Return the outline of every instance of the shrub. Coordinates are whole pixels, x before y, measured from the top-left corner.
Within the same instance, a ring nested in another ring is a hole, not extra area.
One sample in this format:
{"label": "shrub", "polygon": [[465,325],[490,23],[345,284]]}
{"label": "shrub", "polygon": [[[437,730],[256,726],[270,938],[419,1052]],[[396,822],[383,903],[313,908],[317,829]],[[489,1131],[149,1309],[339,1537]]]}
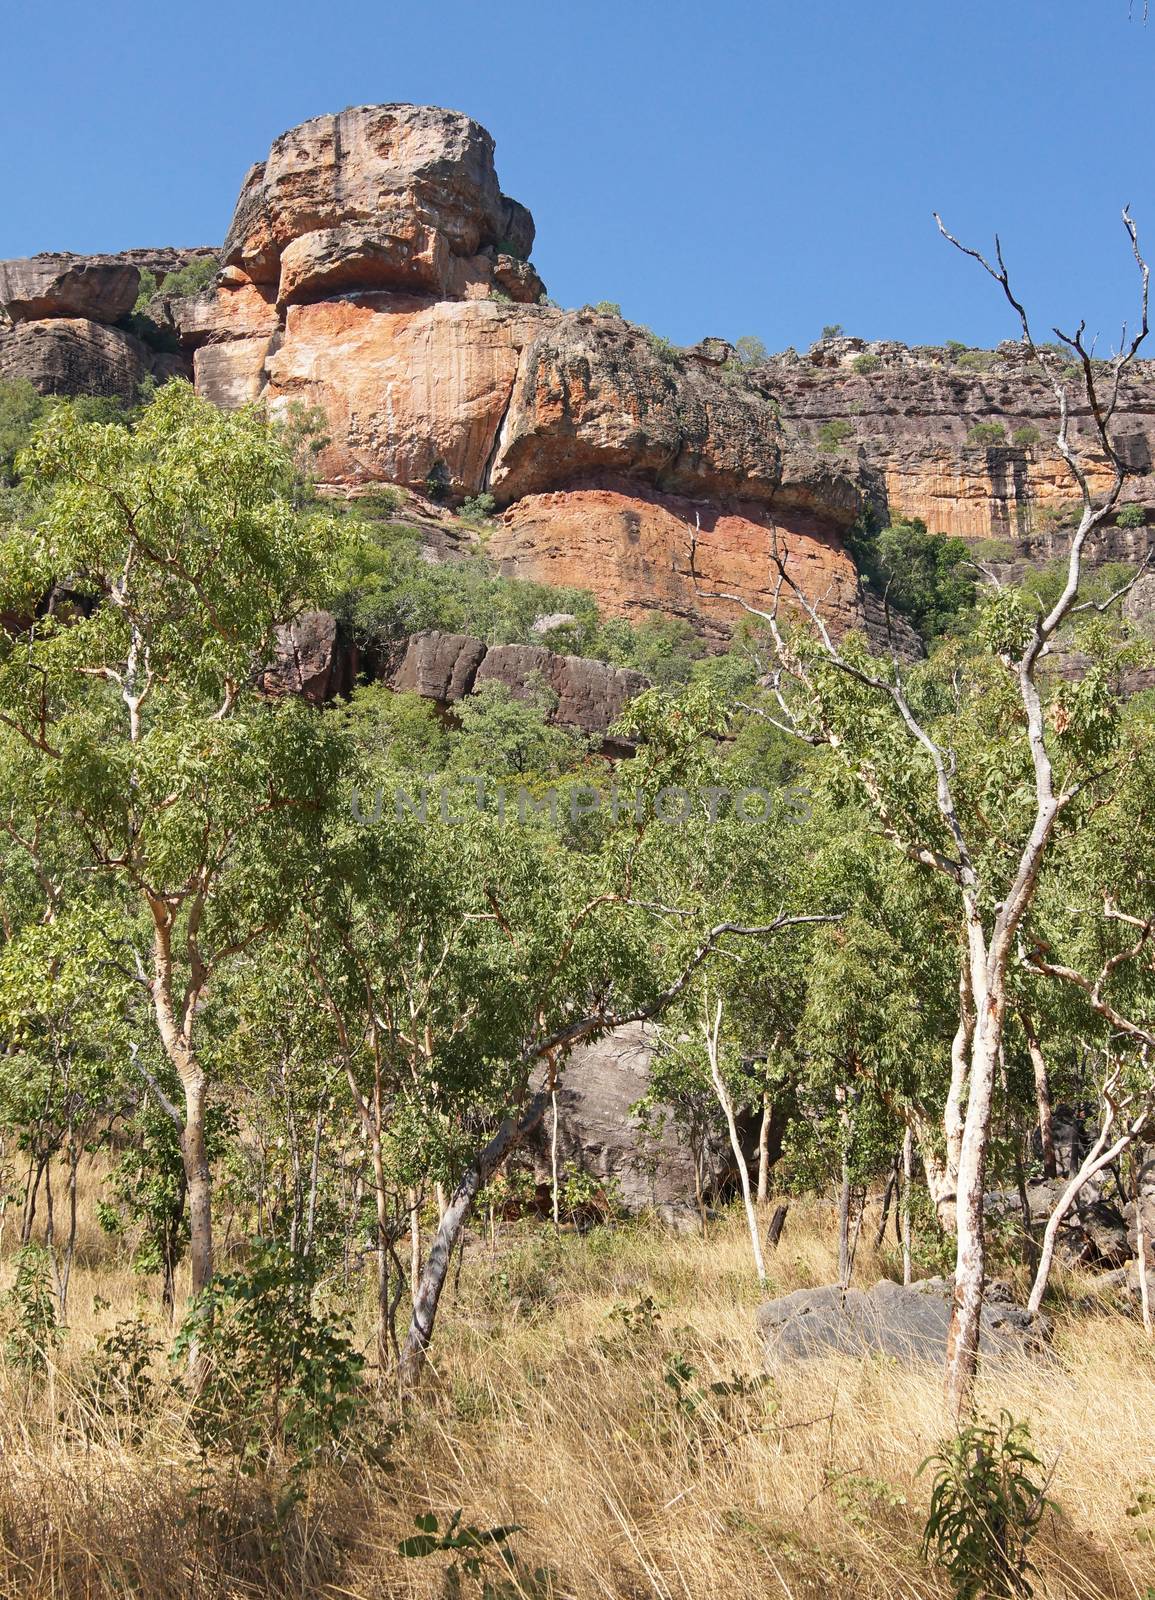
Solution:
{"label": "shrub", "polygon": [[821,336],[822,340],[834,339],[843,336],[844,332],[843,325],[837,323],[835,324],[828,324],[823,326]]}
{"label": "shrub", "polygon": [[1125,506],[1118,513],[1116,519],[1116,526],[1125,529],[1134,529],[1144,526],[1146,522],[1146,514],[1144,508],[1137,504],[1132,503]]}
{"label": "shrub", "polygon": [[864,352],[854,358],[852,365],[854,372],[864,375],[877,371],[882,365],[881,358],[875,354]]}
{"label": "shrub", "polygon": [[980,371],[988,371],[993,365],[996,358],[992,352],[986,351],[966,349],[956,357],[956,365],[965,370]]}
{"label": "shrub", "polygon": [[237,1273],[215,1278],[187,1315],[174,1346],[173,1360],[182,1359],[195,1345],[204,1370],[190,1421],[200,1450],[219,1449],[236,1457],[243,1471],[259,1471],[275,1448],[285,1449],[297,1470],[330,1453],[357,1425],[362,1408],[360,1381],[365,1359],[348,1338],[349,1324],[324,1318],[315,1307],[316,1267],[311,1261],[291,1255],[280,1246],[258,1246],[249,1267]]}
{"label": "shrub", "polygon": [[861,573],[878,593],[886,595],[888,604],[908,617],[924,639],[931,640],[951,630],[973,608],[976,592],[968,548],[964,541],[929,532],[921,519],[896,521],[879,531],[860,523],[850,536],[850,548]]}
{"label": "shrub", "polygon": [[213,255],[194,258],[178,271],[168,273],[160,281],[152,271],[141,272],[138,294],[133,310],[136,314],[145,311],[150,301],[158,294],[174,297],[188,296],[198,293],[210,283],[220,270],[219,262]]}
{"label": "shrub", "polygon": [[37,423],[46,412],[48,403],[26,379],[0,383],[0,484],[11,483],[15,478],[15,457],[27,444]]}
{"label": "shrub", "polygon": [[1017,429],[1012,433],[1012,442],[1016,447],[1026,448],[1039,444],[1041,436],[1039,430],[1031,424]]}
{"label": "shrub", "polygon": [[494,496],[486,491],[463,500],[459,515],[462,520],[475,524],[483,523],[492,516],[496,505]]}
{"label": "shrub", "polygon": [[682,359],[682,352],[673,342],[649,329],[643,329],[644,333],[651,350],[660,360],[668,364],[678,364]]}
{"label": "shrub", "polygon": [[1030,1448],[1028,1425],[1016,1422],[1004,1410],[997,1424],[978,1422],[961,1430],[960,1434],[922,1464],[937,1466],[923,1541],[924,1558],[933,1550],[934,1558],[948,1573],[958,1600],[1030,1596],[1028,1547],[1050,1502],[1045,1498],[1046,1480],[1040,1485],[1033,1475],[1043,1464]]}
{"label": "shrub", "polygon": [[620,304],[606,300],[603,300],[596,303],[592,309],[599,315],[621,318],[622,314]]}
{"label": "shrub", "polygon": [[508,256],[519,261],[524,261],[526,256],[509,238],[502,238],[497,242],[496,249],[498,254]]}
{"label": "shrub", "polygon": [[59,1345],[62,1336],[49,1279],[49,1262],[46,1250],[38,1244],[26,1244],[16,1253],[13,1287],[4,1298],[8,1321],[8,1330],[5,1348],[6,1357],[17,1367],[30,1376],[41,1376],[46,1372],[51,1352]]}
{"label": "shrub", "polygon": [[1006,432],[1004,424],[993,422],[982,422],[973,426],[968,435],[968,443],[974,446],[989,446],[1005,443],[1006,437]]}
{"label": "shrub", "polygon": [[755,367],[768,361],[768,353],[762,340],[752,335],[743,335],[734,341],[735,358],[741,367]]}
{"label": "shrub", "polygon": [[820,426],[817,435],[819,448],[825,451],[841,450],[854,433],[853,425],[845,419],[834,419]]}
{"label": "shrub", "polygon": [[956,360],[960,357],[968,352],[969,348],[965,343],[955,340],[948,340],[945,344],[944,348],[948,356]]}

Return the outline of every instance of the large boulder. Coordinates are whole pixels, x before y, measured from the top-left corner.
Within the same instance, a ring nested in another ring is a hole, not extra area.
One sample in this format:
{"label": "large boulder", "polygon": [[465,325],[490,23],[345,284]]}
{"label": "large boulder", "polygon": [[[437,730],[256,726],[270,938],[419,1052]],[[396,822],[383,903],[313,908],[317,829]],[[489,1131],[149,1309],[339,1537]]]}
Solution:
{"label": "large boulder", "polygon": [[119,256],[81,256],[68,253],[46,254],[28,258],[0,262],[0,308],[14,321],[34,321],[49,318],[83,318],[107,324],[117,322],[132,311],[139,287],[140,268]]}
{"label": "large boulder", "polygon": [[[502,253],[512,261],[527,256],[532,245],[533,223],[526,209],[502,195],[495,172],[493,139],[478,123],[459,113],[434,107],[392,104],[356,107],[310,120],[278,137],[267,158],[247,175],[224,247],[224,264],[240,267],[254,282],[276,286],[277,300],[286,303],[355,290],[395,287],[450,297],[464,294],[469,282],[480,282]],[[542,290],[534,275],[525,274],[525,297],[536,299]]]}
{"label": "large boulder", "polygon": [[[884,1279],[868,1290],[844,1289],[837,1285],[801,1290],[762,1305],[757,1312],[757,1323],[770,1363],[836,1354],[859,1357],[878,1352],[907,1365],[943,1361],[951,1313],[952,1285],[937,1277],[905,1287]],[[1012,1302],[1004,1289],[989,1284],[982,1314],[981,1348],[984,1355],[1044,1355],[1052,1328],[1047,1317],[1033,1317]]]}
{"label": "large boulder", "polygon": [[[632,1214],[651,1210],[673,1225],[691,1223],[697,1214],[697,1195],[708,1203],[726,1188],[732,1175],[732,1157],[725,1137],[710,1137],[696,1153],[674,1125],[666,1107],[647,1127],[632,1109],[646,1094],[657,1035],[651,1026],[639,1023],[621,1027],[597,1041],[577,1048],[564,1068],[557,1091],[559,1167],[577,1170],[604,1185],[608,1197]],[[553,1128],[552,1116],[548,1111],[526,1145],[540,1182],[550,1181]],[[540,1088],[545,1076],[539,1071],[534,1085]]]}
{"label": "large boulder", "polygon": [[40,393],[66,396],[95,395],[114,397],[130,402],[138,400],[140,384],[154,371],[157,357],[140,341],[126,332],[87,319],[58,317],[47,320],[19,322],[0,330],[0,380],[28,380]]}
{"label": "large boulder", "polygon": [[258,683],[263,692],[273,698],[295,694],[313,704],[320,704],[351,691],[356,669],[355,652],[343,641],[337,619],[327,611],[309,611],[276,630],[274,660],[259,674]]}

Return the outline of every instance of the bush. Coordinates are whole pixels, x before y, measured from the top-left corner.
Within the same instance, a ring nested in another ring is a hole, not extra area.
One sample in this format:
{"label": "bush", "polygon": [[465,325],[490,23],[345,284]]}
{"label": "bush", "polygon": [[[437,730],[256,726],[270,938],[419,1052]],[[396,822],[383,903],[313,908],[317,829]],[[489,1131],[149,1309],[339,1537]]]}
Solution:
{"label": "bush", "polygon": [[15,457],[28,443],[36,425],[46,412],[49,404],[26,379],[0,383],[0,485],[15,482]]}
{"label": "bush", "polygon": [[1028,448],[1039,443],[1041,436],[1039,430],[1031,424],[1015,430],[1012,434],[1012,443],[1019,448]]}
{"label": "bush", "polygon": [[475,524],[483,523],[492,517],[496,504],[495,497],[490,493],[484,492],[464,499],[459,514],[462,520]]}
{"label": "bush", "polygon": [[1125,529],[1133,529],[1145,526],[1146,520],[1145,508],[1133,503],[1125,506],[1118,512],[1116,519],[1116,526]]}
{"label": "bush", "polygon": [[845,419],[834,419],[822,425],[818,430],[817,436],[819,448],[825,451],[837,451],[843,448],[847,442],[854,434],[854,426]]}
{"label": "bush", "polygon": [[849,546],[862,575],[878,593],[886,596],[888,604],[907,616],[923,638],[929,641],[951,631],[974,606],[976,591],[968,547],[963,540],[930,533],[921,519],[898,521],[878,531],[861,524],[851,534]]}
{"label": "bush", "polygon": [[659,335],[648,329],[643,329],[644,334],[652,352],[662,361],[668,364],[679,364],[682,359],[682,351],[671,341]]}
{"label": "bush", "polygon": [[620,304],[606,300],[603,300],[596,303],[593,308],[594,312],[600,315],[616,317],[621,319],[622,313]]}
{"label": "bush", "polygon": [[1006,432],[1004,424],[992,422],[982,422],[973,426],[968,435],[968,443],[973,446],[982,447],[1003,444],[1006,440]]}
{"label": "bush", "polygon": [[201,1451],[222,1450],[236,1457],[243,1471],[259,1471],[276,1449],[285,1450],[296,1470],[330,1454],[353,1430],[362,1413],[361,1375],[366,1361],[350,1340],[348,1323],[324,1318],[315,1306],[316,1268],[311,1261],[292,1256],[280,1246],[258,1246],[246,1270],[215,1278],[187,1315],[174,1346],[173,1360],[184,1358],[195,1344],[204,1372],[190,1421]]}
{"label": "bush", "polygon": [[1028,1547],[1050,1502],[1045,1498],[1046,1481],[1037,1484],[1033,1475],[1043,1464],[1030,1448],[1028,1425],[1015,1422],[1005,1410],[996,1425],[979,1422],[960,1430],[960,1434],[922,1464],[937,1466],[923,1541],[924,1558],[931,1553],[948,1574],[958,1600],[1030,1596]]}
{"label": "bush", "polygon": [[62,1337],[49,1277],[49,1260],[44,1247],[28,1243],[16,1253],[14,1285],[3,1299],[9,1325],[4,1353],[12,1364],[30,1376],[39,1377],[46,1372],[52,1351],[59,1345]]}
{"label": "bush", "polygon": [[843,336],[844,332],[843,325],[837,323],[824,325],[822,329],[821,340],[827,340],[837,338]]}
{"label": "bush", "polygon": [[881,358],[875,354],[864,352],[853,359],[852,366],[854,371],[859,374],[866,375],[878,371],[882,364]]}
{"label": "bush", "polygon": [[956,357],[956,365],[965,370],[977,371],[981,372],[990,370],[996,360],[993,352],[966,349]]}
{"label": "bush", "polygon": [[735,358],[741,367],[754,367],[764,364],[768,359],[768,353],[762,340],[752,335],[743,335],[734,341]]}
{"label": "bush", "polygon": [[968,352],[969,348],[965,343],[955,340],[947,340],[944,346],[945,351],[948,356],[956,360],[960,357]]}
{"label": "bush", "polygon": [[138,294],[133,310],[135,315],[144,312],[152,299],[159,294],[174,297],[189,296],[200,292],[215,278],[220,269],[219,261],[213,255],[194,258],[180,270],[166,274],[160,281],[152,271],[141,272]]}

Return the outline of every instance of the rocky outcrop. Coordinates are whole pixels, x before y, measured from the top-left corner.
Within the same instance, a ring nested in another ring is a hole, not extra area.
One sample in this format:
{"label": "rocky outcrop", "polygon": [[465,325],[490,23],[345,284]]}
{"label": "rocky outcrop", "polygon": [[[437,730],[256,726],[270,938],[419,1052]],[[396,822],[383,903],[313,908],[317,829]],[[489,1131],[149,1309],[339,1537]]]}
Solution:
{"label": "rocky outcrop", "polygon": [[259,687],[271,698],[294,694],[313,704],[320,704],[350,693],[355,683],[357,662],[355,649],[342,640],[338,621],[330,612],[314,611],[305,613],[291,623],[276,629],[274,661],[258,676]]}
{"label": "rocky outcrop", "polygon": [[516,699],[540,696],[543,690],[549,698],[548,720],[602,739],[630,701],[648,687],[648,680],[640,673],[583,657],[560,655],[541,646],[514,644],[491,646],[461,635],[425,631],[410,637],[404,656],[389,682],[395,690],[415,692],[449,708],[487,683],[501,683]]}
{"label": "rocky outcrop", "polygon": [[[631,1214],[653,1211],[672,1224],[691,1223],[697,1216],[697,1196],[705,1203],[717,1198],[730,1182],[733,1162],[726,1139],[712,1137],[701,1151],[693,1151],[665,1109],[659,1107],[652,1126],[644,1126],[632,1108],[648,1092],[650,1063],[656,1046],[656,1031],[646,1024],[630,1024],[574,1051],[560,1078],[557,1092],[559,1168],[579,1171],[602,1185],[608,1200]],[[526,1147],[540,1182],[550,1182],[553,1118],[549,1112],[532,1133]],[[539,1072],[535,1088],[545,1082]]]}
{"label": "rocky outcrop", "polygon": [[591,589],[604,612],[638,621],[656,613],[684,617],[712,644],[723,646],[742,612],[738,603],[721,595],[736,595],[754,608],[769,606],[775,572],[771,558],[776,549],[786,558],[791,576],[837,628],[861,625],[865,615],[855,566],[836,531],[816,517],[787,507],[779,511],[741,501],[725,509],[618,481],[604,487],[576,487],[563,492],[528,495],[509,508],[490,537],[487,550],[503,572],[561,586]]}
{"label": "rocky outcrop", "polygon": [[162,277],[211,252],[205,250],[139,249],[108,255],[43,254],[30,258],[0,262],[0,307],[8,321],[0,320],[0,380],[26,380],[44,394],[113,396],[134,403],[144,378],[192,377],[191,365],[165,337],[165,330],[140,317],[129,320],[145,270]]}
{"label": "rocky outcrop", "polygon": [[[952,1285],[939,1277],[917,1283],[908,1288],[884,1279],[866,1291],[833,1286],[800,1290],[759,1307],[756,1319],[769,1363],[831,1355],[866,1356],[878,1352],[904,1364],[943,1363],[950,1320]],[[999,1285],[989,1284],[983,1305],[980,1344],[984,1356],[1040,1356],[1045,1354],[1052,1327],[1047,1317],[1029,1317]]]}
{"label": "rocky outcrop", "polygon": [[81,318],[57,318],[20,322],[0,331],[0,381],[28,380],[40,393],[62,395],[102,395],[133,402],[138,398],[140,384],[154,369],[155,355],[139,340],[122,330]]}
{"label": "rocky outcrop", "polygon": [[[909,348],[897,343],[840,338],[820,342],[804,355],[792,351],[770,359],[756,376],[775,395],[785,421],[837,460],[859,463],[871,471],[879,511],[885,516],[921,517],[931,530],[966,539],[1006,541],[1012,555],[1033,563],[1046,558],[1046,546],[1078,492],[1053,442],[1057,425],[1055,397],[1020,344],[1009,341],[991,353],[954,347]],[[1117,427],[1124,457],[1135,472],[1124,495],[1155,511],[1155,370],[1142,360],[1124,378]],[[1091,483],[1103,488],[1110,480],[1109,467],[1092,447],[1090,421],[1072,383],[1072,437],[1089,451]],[[1104,548],[1093,560],[1117,559]]]}
{"label": "rocky outcrop", "polygon": [[131,312],[139,289],[140,269],[118,256],[78,256],[70,254],[43,254],[31,258],[0,262],[0,307],[14,322],[53,318],[82,318],[103,323],[115,323]]}
{"label": "rocky outcrop", "polygon": [[444,299],[489,292],[500,261],[503,293],[533,303],[544,291],[527,261],[534,236],[529,211],[501,194],[494,165],[493,139],[478,123],[459,113],[430,107],[394,104],[350,108],[334,116],[320,116],[278,137],[266,160],[249,171],[225,242],[223,262],[241,268],[253,282],[275,286],[278,302],[289,303],[363,289],[397,288],[420,291]]}

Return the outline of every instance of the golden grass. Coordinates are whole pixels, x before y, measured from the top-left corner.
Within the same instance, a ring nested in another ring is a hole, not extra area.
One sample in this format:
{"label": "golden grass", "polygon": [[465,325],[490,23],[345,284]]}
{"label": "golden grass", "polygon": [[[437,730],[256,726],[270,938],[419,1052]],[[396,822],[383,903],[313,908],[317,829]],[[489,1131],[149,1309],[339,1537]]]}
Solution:
{"label": "golden grass", "polygon": [[[277,1525],[271,1485],[220,1469],[198,1498],[179,1394],[171,1391],[141,1436],[86,1414],[74,1394],[94,1333],[131,1309],[142,1285],[125,1271],[90,1260],[75,1276],[68,1340],[49,1385],[33,1394],[12,1370],[1,1375],[0,1596],[293,1596],[355,1600],[446,1595],[446,1556],[401,1560],[396,1547],[426,1510],[482,1526],[521,1523],[508,1595],[599,1600],[949,1596],[950,1584],[918,1556],[930,1484],[917,1470],[944,1433],[939,1374],[838,1358],[781,1369],[765,1384],[753,1315],[759,1297],[739,1216],[716,1224],[707,1237],[675,1237],[642,1227],[557,1238],[539,1225],[509,1229],[494,1260],[480,1240],[471,1241],[458,1290],[448,1292],[428,1387],[394,1443],[390,1472],[363,1467],[318,1478],[297,1510]],[[1037,1448],[1055,1471],[1050,1492],[1058,1505],[1037,1539],[1035,1593],[1057,1600],[1142,1600],[1155,1581],[1155,1516],[1127,1517],[1140,1489],[1155,1490],[1155,1356],[1138,1323],[1066,1297],[1052,1365],[1006,1365],[981,1379],[980,1408],[1029,1419]],[[835,1255],[828,1214],[794,1206],[772,1268],[776,1293],[831,1279]],[[855,1280],[865,1285],[894,1266],[863,1245]],[[658,1311],[622,1317],[650,1296]],[[93,1314],[95,1293],[113,1305]],[[467,1576],[461,1593],[482,1592]]]}

